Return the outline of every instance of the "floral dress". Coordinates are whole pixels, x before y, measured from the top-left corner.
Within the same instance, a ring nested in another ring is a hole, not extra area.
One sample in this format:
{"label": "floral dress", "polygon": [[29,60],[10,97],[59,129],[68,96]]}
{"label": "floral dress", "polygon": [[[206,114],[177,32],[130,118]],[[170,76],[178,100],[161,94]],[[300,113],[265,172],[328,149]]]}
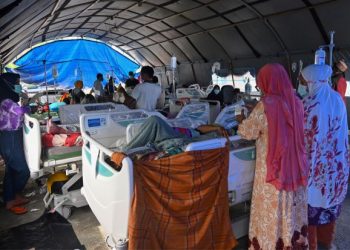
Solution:
{"label": "floral dress", "polygon": [[317,93],[308,96],[304,98],[304,111],[305,135],[306,149],[310,166],[310,174],[308,186],[308,194],[309,204],[308,208],[309,224],[315,226],[328,224],[333,222],[340,216],[342,205],[347,193],[349,173],[348,132],[347,120],[345,107],[342,102],[337,93],[330,89],[329,86],[322,86]]}
{"label": "floral dress", "polygon": [[249,249],[263,250],[282,249],[308,249],[307,232],[308,217],[307,214],[307,192],[305,187],[300,187],[297,191],[293,192],[279,191],[273,185],[266,183],[266,175],[267,169],[266,164],[268,141],[268,127],[267,118],[264,112],[264,107],[261,101],[255,108],[251,114],[240,126],[238,132],[243,138],[250,140],[256,140],[257,156],[250,220],[249,233]]}

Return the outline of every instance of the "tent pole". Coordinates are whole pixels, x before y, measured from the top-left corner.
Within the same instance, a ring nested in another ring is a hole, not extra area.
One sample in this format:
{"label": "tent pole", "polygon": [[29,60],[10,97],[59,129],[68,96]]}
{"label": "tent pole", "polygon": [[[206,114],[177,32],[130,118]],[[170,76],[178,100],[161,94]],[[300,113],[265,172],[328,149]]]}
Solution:
{"label": "tent pole", "polygon": [[0,53],[0,74],[3,74],[3,68],[4,70],[3,63],[2,56]]}
{"label": "tent pole", "polygon": [[231,75],[233,86],[235,89],[234,75],[233,73],[234,71],[232,59],[230,59],[230,63]]}

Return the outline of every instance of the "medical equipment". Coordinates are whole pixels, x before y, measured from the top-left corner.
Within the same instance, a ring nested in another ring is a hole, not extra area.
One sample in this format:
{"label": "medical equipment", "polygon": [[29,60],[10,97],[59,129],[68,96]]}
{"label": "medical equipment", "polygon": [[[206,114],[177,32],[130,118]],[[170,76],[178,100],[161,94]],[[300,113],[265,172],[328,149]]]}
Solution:
{"label": "medical equipment", "polygon": [[[115,149],[115,142],[122,137],[133,137],[129,133],[128,127],[138,123],[144,122],[147,116],[135,110],[135,113],[127,117],[125,113],[102,113],[97,115],[89,114],[85,114],[80,117],[81,131],[84,141],[82,153],[83,161],[83,177],[84,185],[82,189],[82,193],[85,197],[90,207],[106,233],[108,235],[109,245],[113,245],[117,249],[126,248],[128,240],[128,225],[129,209],[133,193],[133,161],[128,157],[123,160],[121,169],[116,169],[111,163],[110,159]],[[255,148],[254,143],[245,141],[236,136],[229,139],[231,143],[228,180],[229,186],[228,194],[230,198],[230,204],[234,207],[250,200],[252,191],[255,162]],[[244,214],[240,214],[233,219],[233,227],[235,231],[235,235],[239,238],[247,234],[248,227],[249,214],[246,209]],[[200,150],[212,148],[219,148],[224,146],[227,140],[223,138],[210,140],[191,144],[187,146],[187,150]]]}

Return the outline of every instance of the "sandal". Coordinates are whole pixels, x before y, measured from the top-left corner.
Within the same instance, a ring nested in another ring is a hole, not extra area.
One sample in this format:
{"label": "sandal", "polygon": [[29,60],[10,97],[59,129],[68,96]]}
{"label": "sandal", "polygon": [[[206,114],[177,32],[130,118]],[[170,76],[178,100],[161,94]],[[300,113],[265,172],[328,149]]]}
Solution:
{"label": "sandal", "polygon": [[28,212],[28,209],[24,207],[18,206],[14,206],[10,208],[7,209],[14,214],[19,215],[20,215],[24,214]]}
{"label": "sandal", "polygon": [[21,198],[21,199],[17,201],[18,200],[15,201],[14,206],[22,206],[27,204],[31,201],[30,200],[25,198]]}

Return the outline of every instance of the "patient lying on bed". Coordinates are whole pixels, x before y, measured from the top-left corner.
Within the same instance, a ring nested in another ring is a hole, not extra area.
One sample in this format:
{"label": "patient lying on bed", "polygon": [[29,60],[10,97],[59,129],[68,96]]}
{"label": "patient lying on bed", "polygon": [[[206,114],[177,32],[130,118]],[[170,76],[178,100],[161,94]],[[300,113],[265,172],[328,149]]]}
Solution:
{"label": "patient lying on bed", "polygon": [[47,123],[47,129],[46,133],[42,134],[42,143],[44,147],[58,147],[63,146],[67,147],[78,146],[82,146],[83,141],[78,127],[74,126],[70,126],[62,127],[58,126],[49,119]]}
{"label": "patient lying on bed", "polygon": [[188,128],[176,128],[172,127],[164,120],[157,116],[150,116],[141,126],[132,141],[124,145],[122,145],[117,149],[123,152],[128,153],[133,152],[136,148],[147,147],[145,154],[152,152],[158,152],[156,159],[157,158],[162,158],[168,156],[177,154],[183,152],[189,143],[199,141],[220,137],[215,133],[216,132],[203,135],[200,134],[201,128],[194,129]]}

